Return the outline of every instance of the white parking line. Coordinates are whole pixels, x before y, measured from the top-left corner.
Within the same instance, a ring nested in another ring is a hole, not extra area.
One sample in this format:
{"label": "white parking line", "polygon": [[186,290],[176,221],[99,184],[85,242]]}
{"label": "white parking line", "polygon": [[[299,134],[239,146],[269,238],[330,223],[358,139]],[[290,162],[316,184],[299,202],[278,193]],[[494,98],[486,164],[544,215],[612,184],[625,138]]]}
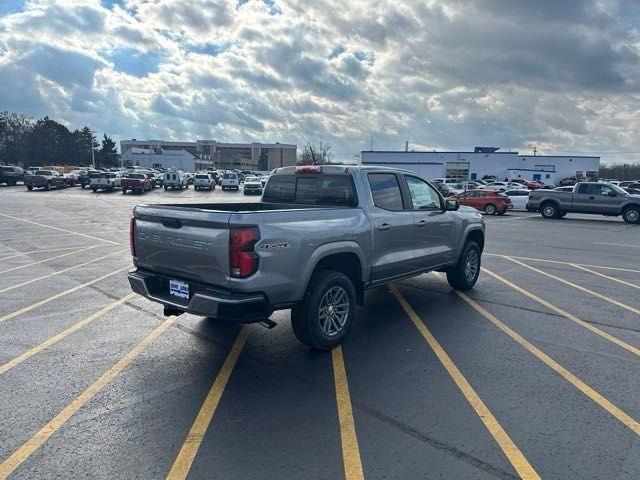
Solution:
{"label": "white parking line", "polygon": [[[630,269],[626,268],[605,266],[599,265],[585,264],[572,262],[560,261],[544,259],[528,257],[509,255],[509,257],[517,259],[549,263],[559,264],[572,266],[575,265],[579,265],[584,267],[597,268],[619,271],[629,272],[636,273],[640,273],[640,270],[636,269]],[[483,255],[488,256],[496,257],[507,258],[507,256],[503,254],[495,254],[491,253],[483,252]]]}
{"label": "white parking line", "polygon": [[60,251],[71,250],[83,247],[80,245],[75,246],[60,248],[47,249],[39,250],[35,250],[24,252],[16,253],[6,256],[0,258],[0,260],[5,260],[21,256],[26,256],[26,255],[43,253]]}
{"label": "white parking line", "polygon": [[640,245],[619,244],[618,243],[598,242],[593,242],[594,244],[601,245],[618,246],[623,247],[636,248],[640,248]]}
{"label": "white parking line", "polygon": [[0,216],[40,226],[60,231],[67,233],[85,237],[116,245],[120,245],[120,243],[98,237],[77,232],[58,227],[47,225],[29,220],[24,219],[0,213]]}
{"label": "white parking line", "polygon": [[66,253],[58,255],[31,263],[23,265],[20,265],[15,267],[0,271],[0,274],[2,274],[22,269],[30,267],[57,259],[76,254],[98,247],[96,246],[89,246],[76,250]]}

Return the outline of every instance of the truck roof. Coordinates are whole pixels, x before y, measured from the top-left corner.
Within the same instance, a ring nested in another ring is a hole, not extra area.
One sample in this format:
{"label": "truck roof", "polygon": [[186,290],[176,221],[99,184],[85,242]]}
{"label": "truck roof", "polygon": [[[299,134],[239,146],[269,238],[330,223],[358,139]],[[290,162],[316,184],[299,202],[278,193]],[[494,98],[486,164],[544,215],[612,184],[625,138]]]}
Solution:
{"label": "truck roof", "polygon": [[[334,165],[327,164],[323,165],[319,165],[315,166],[311,165],[304,165],[307,167],[322,167],[322,173],[333,174],[348,174],[354,171],[369,171],[376,170],[374,171],[386,170],[390,171],[408,173],[413,175],[417,175],[416,173],[405,169],[384,166],[372,165]],[[296,169],[304,166],[288,166],[278,168],[273,171],[272,175],[286,175],[295,173]]]}

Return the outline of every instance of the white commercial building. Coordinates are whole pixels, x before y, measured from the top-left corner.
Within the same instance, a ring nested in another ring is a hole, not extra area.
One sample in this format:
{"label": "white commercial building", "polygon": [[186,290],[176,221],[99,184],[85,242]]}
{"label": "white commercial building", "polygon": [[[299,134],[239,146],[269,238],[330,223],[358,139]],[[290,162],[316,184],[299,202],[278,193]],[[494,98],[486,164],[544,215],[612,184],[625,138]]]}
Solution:
{"label": "white commercial building", "polygon": [[125,166],[138,166],[148,168],[168,168],[192,172],[213,167],[213,162],[201,159],[186,150],[153,150],[138,148],[132,148],[121,154],[121,163]]}
{"label": "white commercial building", "polygon": [[360,157],[363,165],[377,165],[401,168],[412,171],[428,179],[441,177],[456,178],[463,180],[481,179],[486,176],[496,176],[499,180],[520,178],[531,180],[539,180],[547,184],[557,184],[563,177],[597,178],[599,169],[600,157],[570,156],[521,155],[517,152],[499,152],[492,148],[479,147],[469,152],[405,151],[362,151]]}

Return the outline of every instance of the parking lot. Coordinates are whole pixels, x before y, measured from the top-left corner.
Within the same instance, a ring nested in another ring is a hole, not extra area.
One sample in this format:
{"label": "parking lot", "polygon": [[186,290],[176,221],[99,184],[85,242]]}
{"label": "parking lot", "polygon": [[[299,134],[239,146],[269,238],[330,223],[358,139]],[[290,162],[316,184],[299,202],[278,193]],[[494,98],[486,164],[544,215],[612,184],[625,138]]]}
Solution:
{"label": "parking lot", "polygon": [[29,192],[18,186],[0,188],[0,478],[187,478],[256,479],[302,478],[319,479],[465,479],[469,478],[632,479],[640,478],[640,265],[640,229],[617,218],[570,215],[560,220],[544,220],[537,214],[515,212],[487,218],[487,238],[481,276],[476,288],[467,294],[453,291],[440,274],[428,274],[369,291],[354,327],[342,347],[326,354],[309,350],[295,339],[285,310],[271,316],[278,326],[271,331],[257,324],[241,326],[194,316],[164,317],[160,306],[132,294],[125,273],[131,265],[128,243],[128,221],[133,205],[144,202],[258,201],[239,192],[153,191],[142,196],[92,192],[78,188]]}

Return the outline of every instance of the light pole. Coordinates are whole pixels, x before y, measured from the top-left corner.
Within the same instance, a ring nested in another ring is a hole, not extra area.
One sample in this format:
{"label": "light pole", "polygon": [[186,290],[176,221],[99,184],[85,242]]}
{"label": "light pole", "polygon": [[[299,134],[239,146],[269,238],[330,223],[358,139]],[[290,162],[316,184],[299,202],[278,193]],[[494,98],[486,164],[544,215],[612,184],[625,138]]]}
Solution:
{"label": "light pole", "polygon": [[94,171],[96,167],[95,162],[95,157],[93,143],[93,135],[96,133],[92,130],[89,130],[91,135],[90,138],[90,145],[92,161],[92,164]]}

